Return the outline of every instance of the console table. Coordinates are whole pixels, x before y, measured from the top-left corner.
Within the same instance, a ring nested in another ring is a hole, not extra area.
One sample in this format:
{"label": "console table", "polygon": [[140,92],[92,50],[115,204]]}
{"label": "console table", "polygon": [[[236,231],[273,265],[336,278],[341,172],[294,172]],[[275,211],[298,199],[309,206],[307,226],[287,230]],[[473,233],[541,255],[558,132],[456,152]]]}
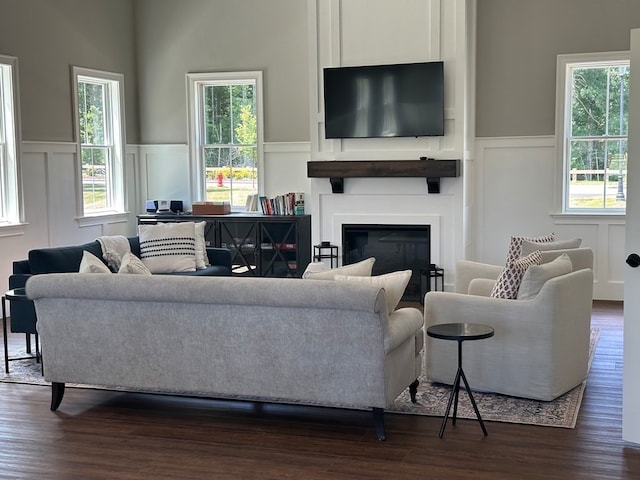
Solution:
{"label": "console table", "polygon": [[230,249],[232,256],[232,275],[276,277],[300,277],[311,260],[311,215],[266,215],[254,213],[232,213],[223,215],[154,214],[138,215],[138,224],[154,224],[160,222],[179,222],[190,221],[197,222],[206,221],[205,238],[207,246]]}

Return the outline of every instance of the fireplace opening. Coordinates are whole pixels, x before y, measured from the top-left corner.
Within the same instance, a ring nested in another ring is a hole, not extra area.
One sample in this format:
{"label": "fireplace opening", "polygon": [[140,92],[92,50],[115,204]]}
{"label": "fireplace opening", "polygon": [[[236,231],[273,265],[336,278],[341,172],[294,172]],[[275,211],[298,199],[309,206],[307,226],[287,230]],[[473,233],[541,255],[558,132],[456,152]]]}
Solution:
{"label": "fireplace opening", "polygon": [[342,255],[343,265],[354,263],[370,257],[376,258],[373,268],[372,275],[378,275],[403,270],[412,270],[412,276],[401,300],[414,302],[421,300],[421,284],[420,269],[429,267],[430,261],[430,225],[396,225],[342,224]]}

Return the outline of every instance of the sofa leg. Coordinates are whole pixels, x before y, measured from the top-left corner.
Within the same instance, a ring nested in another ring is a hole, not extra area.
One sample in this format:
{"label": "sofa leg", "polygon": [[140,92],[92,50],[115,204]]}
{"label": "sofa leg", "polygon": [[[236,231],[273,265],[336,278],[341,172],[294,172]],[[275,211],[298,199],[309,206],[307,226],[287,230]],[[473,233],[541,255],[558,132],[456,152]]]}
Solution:
{"label": "sofa leg", "polygon": [[416,398],[417,393],[417,389],[419,385],[419,382],[417,378],[409,387],[411,402],[413,403],[417,403],[417,396]]}
{"label": "sofa leg", "polygon": [[52,382],[52,389],[51,408],[50,406],[51,411],[55,411],[60,405],[64,395],[65,388],[65,384],[63,383]]}
{"label": "sofa leg", "polygon": [[376,434],[380,442],[386,441],[386,436],[384,422],[384,408],[375,408],[375,406],[372,410],[373,415]]}

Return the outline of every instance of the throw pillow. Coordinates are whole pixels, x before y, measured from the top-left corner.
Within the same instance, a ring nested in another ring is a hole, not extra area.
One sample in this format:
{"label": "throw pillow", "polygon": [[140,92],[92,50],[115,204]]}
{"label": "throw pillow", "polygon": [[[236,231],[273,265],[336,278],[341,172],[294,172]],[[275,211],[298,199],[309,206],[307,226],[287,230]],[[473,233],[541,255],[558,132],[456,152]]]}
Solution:
{"label": "throw pillow", "polygon": [[513,262],[521,257],[521,252],[523,241],[525,240],[536,243],[545,243],[552,242],[556,239],[554,233],[537,237],[512,236],[510,242],[507,258],[505,263],[507,264]]}
{"label": "throw pillow", "polygon": [[541,251],[536,251],[525,257],[521,258],[507,264],[499,275],[489,297],[509,299],[516,299],[522,279],[527,269],[532,265],[538,265],[541,260]]}
{"label": "throw pillow", "polygon": [[136,274],[151,275],[151,273],[144,263],[137,257],[133,253],[127,252],[122,259],[120,267],[117,273],[120,274]]}
{"label": "throw pillow", "polygon": [[324,271],[315,272],[307,271],[303,274],[303,278],[318,280],[334,280],[336,275],[353,276],[363,276],[370,277],[375,260],[374,256],[359,262]]}
{"label": "throw pillow", "polygon": [[524,239],[521,246],[520,256],[525,256],[536,250],[546,251],[549,250],[556,250],[576,248],[580,247],[582,239],[580,237],[568,240],[561,240],[543,243],[538,242],[534,242]]}
{"label": "throw pillow", "polygon": [[97,257],[91,253],[85,250],[83,253],[82,259],[79,268],[79,273],[111,273],[111,271],[105,263]]}
{"label": "throw pillow", "polygon": [[205,232],[206,221],[204,221],[195,223],[194,227],[195,231],[195,251],[196,269],[202,269],[206,268],[209,264],[208,256],[206,249],[206,244],[204,232]]}
{"label": "throw pillow", "polygon": [[401,299],[407,286],[412,274],[412,270],[404,270],[376,276],[358,276],[336,275],[335,281],[355,282],[377,286],[384,288],[387,301],[387,308],[389,314],[393,313]]}
{"label": "throw pillow", "polygon": [[139,225],[140,257],[142,261],[152,273],[191,272],[196,270],[195,253],[195,222],[176,222],[174,223],[160,223],[153,225]]}
{"label": "throw pillow", "polygon": [[522,279],[517,295],[517,300],[525,300],[533,298],[539,293],[545,283],[552,278],[572,272],[572,263],[570,257],[565,253],[550,262],[538,265],[533,265],[528,268]]}

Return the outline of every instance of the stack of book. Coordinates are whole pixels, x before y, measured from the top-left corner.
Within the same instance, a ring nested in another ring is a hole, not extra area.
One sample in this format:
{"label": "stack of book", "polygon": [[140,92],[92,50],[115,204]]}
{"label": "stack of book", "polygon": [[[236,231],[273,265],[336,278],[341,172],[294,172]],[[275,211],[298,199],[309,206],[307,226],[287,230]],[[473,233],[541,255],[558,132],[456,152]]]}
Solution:
{"label": "stack of book", "polygon": [[275,197],[271,198],[264,196],[259,196],[259,201],[263,214],[268,215],[304,215],[304,193],[300,192],[291,192],[284,195],[279,195]]}

